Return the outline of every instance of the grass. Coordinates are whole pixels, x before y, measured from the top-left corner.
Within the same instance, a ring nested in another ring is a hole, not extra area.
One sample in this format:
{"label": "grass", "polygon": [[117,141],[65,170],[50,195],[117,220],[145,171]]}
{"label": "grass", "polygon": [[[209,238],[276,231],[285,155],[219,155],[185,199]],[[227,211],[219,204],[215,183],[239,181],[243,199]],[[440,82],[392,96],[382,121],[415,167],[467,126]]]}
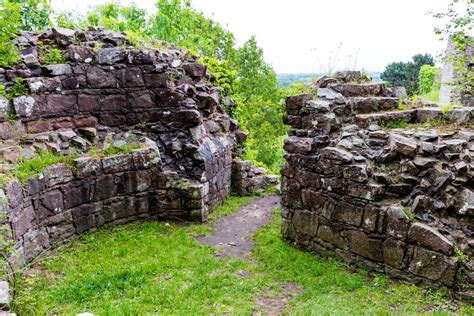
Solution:
{"label": "grass", "polygon": [[6,181],[16,178],[22,183],[24,183],[30,178],[42,172],[46,168],[54,164],[61,163],[66,163],[71,166],[73,160],[78,157],[75,155],[56,155],[49,151],[40,151],[31,159],[22,159],[19,163],[15,164],[13,169],[8,171],[4,175],[0,175],[0,186],[4,185]]}
{"label": "grass", "polygon": [[[38,264],[34,273],[20,278],[18,292],[12,307],[20,315],[64,314],[71,315],[81,312],[91,312],[97,315],[143,315],[147,314],[198,315],[218,314],[247,315],[263,309],[256,304],[256,296],[270,293],[277,296],[282,294],[280,285],[287,282],[299,282],[304,292],[289,304],[285,313],[296,315],[335,315],[358,314],[388,315],[393,313],[402,314],[427,314],[445,315],[452,304],[442,298],[446,293],[403,283],[392,283],[385,276],[379,275],[372,276],[362,270],[351,273],[340,263],[331,259],[322,259],[292,247],[280,238],[280,213],[275,209],[270,224],[258,231],[254,237],[256,244],[252,257],[260,264],[234,259],[218,259],[214,257],[215,250],[196,241],[193,236],[201,230],[209,233],[207,226],[195,225],[186,226],[159,222],[145,222],[101,230],[83,235]],[[220,216],[235,211],[238,206],[249,202],[248,198],[231,197],[219,211]],[[467,315],[474,313],[472,307],[464,306],[457,312]],[[242,276],[241,271],[247,272],[248,276]]]}
{"label": "grass", "polygon": [[419,95],[418,97],[422,99],[436,103],[440,102],[439,101],[440,93],[440,88],[438,87],[436,88],[435,88],[431,91],[427,93]]}
{"label": "grass", "polygon": [[117,146],[110,146],[102,150],[96,146],[91,146],[89,150],[89,155],[92,157],[103,157],[116,155],[121,154],[130,154],[134,150],[142,148],[144,146],[141,144],[123,144],[125,145]]}

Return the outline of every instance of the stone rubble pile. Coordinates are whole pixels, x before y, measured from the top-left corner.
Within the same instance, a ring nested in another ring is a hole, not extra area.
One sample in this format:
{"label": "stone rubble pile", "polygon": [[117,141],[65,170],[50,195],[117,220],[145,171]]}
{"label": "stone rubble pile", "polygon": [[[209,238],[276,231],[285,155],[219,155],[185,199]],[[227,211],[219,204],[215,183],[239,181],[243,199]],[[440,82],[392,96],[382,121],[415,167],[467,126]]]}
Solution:
{"label": "stone rubble pile", "polygon": [[[285,145],[286,163],[282,170],[283,235],[288,240],[303,248],[389,274],[404,279],[439,286],[473,287],[474,281],[474,153],[473,108],[466,107],[454,109],[447,113],[436,107],[398,109],[402,101],[382,83],[352,82],[350,78],[358,73],[342,72],[331,78],[325,77],[317,83],[317,99],[310,93],[287,98],[287,115],[284,121],[292,127]],[[393,122],[395,127],[401,120],[412,124],[403,128],[381,128]],[[444,126],[432,127],[440,118],[446,122]]]}

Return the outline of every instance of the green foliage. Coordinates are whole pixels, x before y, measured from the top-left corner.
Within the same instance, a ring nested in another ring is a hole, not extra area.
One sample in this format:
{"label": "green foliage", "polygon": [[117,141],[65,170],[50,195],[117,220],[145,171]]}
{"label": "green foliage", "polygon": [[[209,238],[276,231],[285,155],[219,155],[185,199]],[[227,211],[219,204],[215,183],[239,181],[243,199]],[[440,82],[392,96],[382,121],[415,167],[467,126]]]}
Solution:
{"label": "green foliage", "polygon": [[43,63],[44,65],[57,64],[62,64],[66,62],[67,60],[63,53],[64,52],[59,49],[55,48],[46,48],[42,45],[40,45],[40,51],[42,58]]}
{"label": "green foliage", "polygon": [[17,77],[14,83],[5,93],[8,99],[12,99],[19,96],[28,95],[30,92],[29,88],[26,82],[23,78]]}
{"label": "green foliage", "polygon": [[13,67],[17,62],[20,55],[17,47],[12,42],[13,37],[17,34],[22,22],[22,16],[21,5],[17,3],[12,3],[7,0],[0,0],[0,67]]}
{"label": "green foliage", "polygon": [[52,25],[50,20],[50,16],[52,13],[52,9],[50,4],[50,0],[3,0],[20,5],[21,9],[21,18],[22,22],[20,28],[21,30],[28,31],[41,31]]}
{"label": "green foliage", "polygon": [[152,38],[166,41],[182,47],[191,49],[203,56],[216,58],[219,60],[233,60],[235,39],[232,33],[224,29],[219,23],[207,18],[201,13],[194,10],[191,5],[191,1],[187,0],[158,0],[156,4],[157,8],[157,13],[151,17],[147,33]]}
{"label": "green foliage", "polygon": [[409,208],[405,207],[403,207],[403,210],[405,214],[409,219],[410,221],[414,221],[416,216],[415,215]]}
{"label": "green foliage", "polygon": [[324,259],[292,247],[280,237],[281,221],[279,210],[275,210],[270,224],[258,231],[254,237],[255,246],[251,260],[245,261],[232,258],[215,258],[218,250],[199,244],[193,235],[210,232],[209,227],[189,226],[155,222],[148,222],[98,230],[81,236],[41,262],[41,269],[36,269],[37,273],[21,276],[12,308],[21,315],[44,315],[53,311],[60,315],[73,315],[85,311],[99,315],[174,314],[178,315],[215,314],[249,315],[257,311],[265,315],[265,310],[256,304],[256,298],[264,296],[276,300],[285,297],[284,283],[297,284],[303,293],[290,302],[281,314],[300,315],[322,314],[326,315],[345,315],[362,314],[378,315],[401,314],[447,313],[455,308],[459,314],[472,314],[472,307],[461,304],[456,305],[445,299],[447,292],[432,290],[404,282],[392,283],[387,277],[380,275],[371,276],[364,270],[350,272],[344,265],[333,259]]}
{"label": "green foliage", "polygon": [[122,154],[129,154],[133,152],[134,150],[142,148],[144,146],[141,144],[125,144],[121,146],[110,146],[106,148],[105,148],[103,152],[105,156],[110,156]]}
{"label": "green foliage", "polygon": [[136,33],[141,33],[145,30],[146,24],[146,10],[140,8],[134,3],[128,6],[121,6],[118,2],[112,1],[105,4],[97,5],[92,10],[88,12],[85,18],[87,25],[104,27],[111,30],[119,32],[126,31]]}
{"label": "green foliage", "polygon": [[454,89],[462,96],[471,96],[474,92],[474,72],[471,65],[474,63],[474,57],[469,54],[469,50],[474,49],[474,37],[471,35],[474,28],[474,1],[470,0],[453,0],[448,6],[447,11],[433,14],[435,18],[440,19],[444,25],[443,27],[436,27],[435,32],[441,39],[453,41],[453,52],[448,51],[443,54],[442,59],[444,63],[449,64],[453,67],[453,71],[456,75],[454,81],[449,83],[453,85]]}
{"label": "green foliage", "polygon": [[129,154],[133,152],[134,150],[142,148],[144,146],[141,144],[124,144],[120,146],[109,146],[104,149],[101,149],[94,145],[93,145],[89,148],[89,152],[88,152],[91,157],[103,157],[116,155],[123,154]]}
{"label": "green foliage", "polygon": [[429,65],[434,66],[434,60],[432,56],[428,54],[422,55],[423,54],[418,54],[412,57],[412,62],[396,62],[389,64],[381,75],[381,79],[385,81],[392,86],[405,86],[408,95],[413,95],[418,93],[418,89],[419,75],[420,70],[423,65]]}
{"label": "green foliage", "polygon": [[419,77],[419,93],[422,94],[426,94],[432,91],[435,87],[437,74],[438,74],[438,70],[436,67],[428,65],[424,65],[420,68]]}
{"label": "green foliage", "polygon": [[199,61],[207,66],[209,70],[212,74],[211,83],[222,88],[223,93],[227,96],[231,96],[235,94],[235,85],[237,81],[237,71],[233,68],[228,60],[218,60],[217,58],[204,56],[199,59]]}
{"label": "green foliage", "polygon": [[40,151],[31,159],[21,159],[19,163],[15,164],[13,170],[9,171],[5,174],[0,177],[0,186],[3,186],[4,183],[10,179],[18,179],[21,183],[25,183],[28,179],[42,172],[45,168],[54,164],[61,163],[66,163],[70,165],[72,164],[72,160],[76,158],[75,154],[66,156],[62,155],[56,155],[49,151]]}
{"label": "green foliage", "polygon": [[410,124],[404,120],[402,119],[398,119],[396,120],[395,120],[384,122],[379,123],[379,126],[386,129],[403,128],[408,127]]}

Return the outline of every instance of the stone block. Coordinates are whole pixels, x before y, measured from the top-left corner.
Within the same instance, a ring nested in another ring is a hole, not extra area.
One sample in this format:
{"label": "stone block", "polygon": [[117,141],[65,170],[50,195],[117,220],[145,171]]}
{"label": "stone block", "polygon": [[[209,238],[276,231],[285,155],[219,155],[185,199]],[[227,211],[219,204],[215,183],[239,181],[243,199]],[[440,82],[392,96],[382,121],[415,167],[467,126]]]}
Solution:
{"label": "stone block", "polygon": [[292,223],[297,233],[302,235],[311,237],[312,236],[316,236],[317,232],[318,224],[318,219],[316,213],[303,210],[295,212],[292,219]]}
{"label": "stone block", "polygon": [[386,218],[386,233],[391,236],[395,237],[399,239],[405,239],[408,233],[408,230],[410,226],[410,220],[402,207],[397,205],[392,205],[394,206],[389,207],[387,211]]}
{"label": "stone block", "polygon": [[404,258],[406,251],[406,245],[402,242],[393,238],[389,238],[383,242],[383,258],[385,263],[398,269],[401,269],[405,267]]}
{"label": "stone block", "polygon": [[364,212],[363,208],[341,201],[336,204],[334,211],[332,214],[332,218],[337,221],[340,222],[359,227],[361,223]]}
{"label": "stone block", "polygon": [[102,174],[102,164],[101,159],[97,158],[87,157],[80,157],[82,158],[78,158],[73,161],[74,165],[74,173],[77,178],[82,179],[80,178],[85,178],[93,176],[97,176]]}
{"label": "stone block", "polygon": [[453,244],[446,237],[442,235],[434,228],[422,223],[414,223],[411,227],[409,231],[408,236],[409,240],[416,242],[422,246],[429,249],[440,252],[450,256],[453,252]]}
{"label": "stone block", "polygon": [[453,257],[448,257],[442,254],[419,247],[415,247],[413,257],[410,263],[408,271],[416,275],[419,275],[431,280],[439,282],[447,286],[452,286],[454,282],[458,264],[457,258]]}
{"label": "stone block", "polygon": [[350,251],[355,253],[363,257],[377,261],[383,262],[383,257],[382,244],[381,240],[369,238],[364,232],[355,230],[354,230],[344,232],[344,234],[349,241]]}
{"label": "stone block", "polygon": [[348,243],[345,239],[340,233],[340,232],[336,230],[329,226],[324,225],[320,225],[318,229],[318,238],[335,246],[342,249],[348,249]]}
{"label": "stone block", "polygon": [[112,173],[128,171],[134,169],[134,167],[132,155],[116,155],[114,156],[106,157],[102,159],[102,166],[104,173]]}

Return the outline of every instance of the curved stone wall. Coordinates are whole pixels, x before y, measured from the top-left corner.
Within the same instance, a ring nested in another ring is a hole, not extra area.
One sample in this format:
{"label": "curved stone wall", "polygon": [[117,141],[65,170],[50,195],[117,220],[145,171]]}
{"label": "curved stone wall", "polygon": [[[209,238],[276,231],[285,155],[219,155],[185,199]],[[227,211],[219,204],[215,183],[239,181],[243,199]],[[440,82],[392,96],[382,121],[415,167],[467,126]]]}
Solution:
{"label": "curved stone wall", "polygon": [[358,83],[350,79],[350,73],[343,73],[333,78],[324,78],[318,82],[317,100],[310,94],[287,98],[287,114],[285,121],[293,127],[285,144],[286,163],[282,171],[283,236],[289,241],[303,248],[363,266],[373,270],[386,272],[398,277],[416,282],[469,288],[474,282],[474,201],[473,182],[474,133],[471,129],[474,109],[466,107],[444,112],[439,108],[405,104],[381,83]]}
{"label": "curved stone wall", "polygon": [[[25,32],[16,42],[22,50],[21,61],[15,69],[0,69],[0,82],[5,85],[7,91],[22,91],[23,95],[17,95],[13,98],[0,97],[0,176],[4,185],[0,191],[2,232],[13,247],[13,254],[8,254],[16,267],[21,267],[55,244],[63,242],[74,235],[103,226],[119,224],[145,218],[204,221],[214,205],[221,203],[230,192],[233,157],[239,154],[236,144],[244,140],[246,134],[239,129],[238,123],[230,118],[222,107],[220,90],[208,82],[209,74],[206,67],[186,51],[164,43],[142,43],[145,47],[135,47],[121,34],[100,29],[78,31],[56,28],[40,34]],[[50,151],[57,155],[77,156],[72,165],[60,164],[51,165],[23,183],[14,178],[15,167],[19,162],[33,158],[41,151]],[[54,49],[60,51],[66,62],[52,65],[44,53]],[[141,145],[126,152],[108,154],[106,149],[137,144]],[[7,250],[2,243],[2,254]]]}

